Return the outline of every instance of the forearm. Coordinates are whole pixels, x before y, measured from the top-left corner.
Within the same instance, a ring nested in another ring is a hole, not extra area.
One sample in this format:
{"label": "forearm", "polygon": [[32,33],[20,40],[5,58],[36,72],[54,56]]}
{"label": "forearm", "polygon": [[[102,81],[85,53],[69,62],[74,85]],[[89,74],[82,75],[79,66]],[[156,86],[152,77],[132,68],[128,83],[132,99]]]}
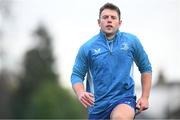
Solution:
{"label": "forearm", "polygon": [[147,73],[142,73],[141,77],[142,89],[142,96],[140,97],[147,98],[148,99],[150,95],[151,86],[152,82],[152,73],[145,72]]}
{"label": "forearm", "polygon": [[79,100],[82,104],[84,107],[92,106],[94,103],[94,97],[92,93],[87,92],[84,90],[84,86],[83,83],[77,83],[73,85],[73,88]]}
{"label": "forearm", "polygon": [[85,91],[84,88],[84,87],[83,83],[77,83],[73,85],[73,89],[77,96],[79,96],[80,93]]}

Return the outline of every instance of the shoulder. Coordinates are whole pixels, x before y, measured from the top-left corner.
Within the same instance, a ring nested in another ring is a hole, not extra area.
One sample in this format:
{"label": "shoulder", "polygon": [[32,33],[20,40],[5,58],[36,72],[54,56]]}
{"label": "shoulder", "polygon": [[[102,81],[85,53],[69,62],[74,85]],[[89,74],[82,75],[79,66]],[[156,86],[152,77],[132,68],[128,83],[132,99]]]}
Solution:
{"label": "shoulder", "polygon": [[88,54],[89,50],[93,49],[92,48],[97,42],[100,36],[99,35],[98,33],[97,35],[95,35],[91,38],[81,45],[79,51],[84,53],[87,54]]}
{"label": "shoulder", "polygon": [[120,32],[121,36],[126,39],[131,40],[138,39],[137,36],[131,33],[125,32]]}
{"label": "shoulder", "polygon": [[122,40],[132,44],[139,44],[140,42],[139,38],[135,35],[131,33],[126,32],[122,32],[120,33],[121,35]]}
{"label": "shoulder", "polygon": [[87,41],[81,45],[81,48],[88,50],[89,49],[96,43],[100,36],[98,35],[100,34],[98,34],[94,36]]}

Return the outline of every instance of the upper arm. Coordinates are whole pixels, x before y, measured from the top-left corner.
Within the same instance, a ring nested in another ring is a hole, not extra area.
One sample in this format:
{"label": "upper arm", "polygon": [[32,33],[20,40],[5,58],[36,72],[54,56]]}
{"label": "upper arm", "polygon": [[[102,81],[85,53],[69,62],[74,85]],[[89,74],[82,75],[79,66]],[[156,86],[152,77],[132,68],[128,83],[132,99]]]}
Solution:
{"label": "upper arm", "polygon": [[80,82],[82,83],[86,74],[88,67],[87,55],[85,54],[85,50],[82,46],[79,50],[77,55],[75,61],[72,72],[71,79],[72,84],[74,84]]}
{"label": "upper arm", "polygon": [[133,44],[134,54],[133,52],[134,60],[135,62],[138,67],[138,68],[141,73],[148,72],[152,72],[152,69],[151,64],[149,60],[148,56],[143,47],[138,38],[135,38],[133,42]]}

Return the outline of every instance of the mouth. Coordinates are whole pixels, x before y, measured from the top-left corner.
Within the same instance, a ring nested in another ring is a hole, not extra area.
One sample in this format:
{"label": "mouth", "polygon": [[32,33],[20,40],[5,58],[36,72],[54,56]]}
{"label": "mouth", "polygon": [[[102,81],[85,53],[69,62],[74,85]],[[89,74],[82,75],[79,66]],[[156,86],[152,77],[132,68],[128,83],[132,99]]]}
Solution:
{"label": "mouth", "polygon": [[112,28],[114,27],[111,25],[108,25],[105,27],[109,29]]}

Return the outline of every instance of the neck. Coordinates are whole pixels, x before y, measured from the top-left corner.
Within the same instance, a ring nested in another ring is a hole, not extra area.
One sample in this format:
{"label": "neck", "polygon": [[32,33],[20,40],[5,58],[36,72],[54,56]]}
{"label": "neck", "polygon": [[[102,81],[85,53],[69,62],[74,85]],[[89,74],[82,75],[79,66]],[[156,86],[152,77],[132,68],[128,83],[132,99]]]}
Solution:
{"label": "neck", "polygon": [[115,34],[106,34],[107,41],[108,40],[112,40],[115,36]]}

